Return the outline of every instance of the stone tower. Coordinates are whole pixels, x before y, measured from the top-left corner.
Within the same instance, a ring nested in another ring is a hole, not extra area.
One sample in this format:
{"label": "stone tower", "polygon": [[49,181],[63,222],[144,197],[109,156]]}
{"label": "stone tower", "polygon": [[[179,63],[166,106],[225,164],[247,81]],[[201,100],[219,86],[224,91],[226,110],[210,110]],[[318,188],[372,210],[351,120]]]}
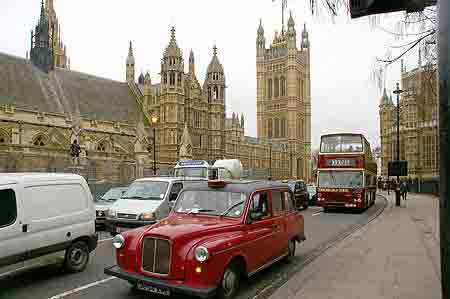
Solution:
{"label": "stone tower", "polygon": [[170,40],[168,45],[163,54],[161,65],[161,90],[160,103],[159,107],[160,111],[159,125],[161,129],[159,139],[165,145],[161,147],[161,155],[167,155],[161,159],[177,160],[179,150],[178,145],[184,128],[185,116],[185,85],[184,62],[181,49],[178,46],[175,35],[176,31],[172,26]]}
{"label": "stone tower", "polygon": [[291,12],[286,32],[283,27],[280,34],[276,32],[270,47],[266,49],[266,42],[261,20],[257,31],[256,48],[257,55],[256,59],[257,69],[257,133],[259,138],[270,139],[275,143],[280,143],[288,145],[288,151],[291,157],[292,171],[291,176],[309,180],[310,174],[311,130],[311,105],[310,82],[310,45],[308,33],[305,25],[301,37],[300,49],[297,45],[297,35],[295,27],[295,22]]}
{"label": "stone tower", "polygon": [[[134,82],[135,80],[135,59],[133,53],[132,43],[131,40],[129,44],[129,48],[128,55],[126,61],[126,81],[129,82]],[[143,74],[141,74],[142,78],[143,80]]]}
{"label": "stone tower", "polygon": [[226,94],[226,81],[224,69],[218,58],[217,48],[214,44],[213,51],[213,57],[207,69],[206,76],[203,88],[204,95],[208,103],[208,126],[211,130],[211,136],[209,136],[208,145],[209,152],[208,154],[209,160],[215,160],[223,158],[225,151],[225,116]]}

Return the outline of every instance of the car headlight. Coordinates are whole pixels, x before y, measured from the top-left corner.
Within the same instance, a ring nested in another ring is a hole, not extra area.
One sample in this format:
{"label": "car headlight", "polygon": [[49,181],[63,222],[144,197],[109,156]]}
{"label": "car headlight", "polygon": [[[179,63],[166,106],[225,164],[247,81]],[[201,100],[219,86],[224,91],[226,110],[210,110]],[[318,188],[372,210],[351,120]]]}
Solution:
{"label": "car headlight", "polygon": [[108,217],[113,218],[115,218],[117,215],[116,211],[112,210],[108,210],[107,213]]}
{"label": "car headlight", "polygon": [[144,221],[148,221],[155,220],[155,214],[152,212],[147,212],[149,213],[144,213],[140,214],[139,219]]}
{"label": "car headlight", "polygon": [[204,246],[200,246],[195,249],[195,258],[198,262],[202,263],[208,260],[209,256],[209,252],[208,252],[207,248],[203,247]]}
{"label": "car headlight", "polygon": [[117,249],[119,249],[123,248],[125,244],[125,240],[123,236],[119,234],[115,236],[112,241],[113,246]]}

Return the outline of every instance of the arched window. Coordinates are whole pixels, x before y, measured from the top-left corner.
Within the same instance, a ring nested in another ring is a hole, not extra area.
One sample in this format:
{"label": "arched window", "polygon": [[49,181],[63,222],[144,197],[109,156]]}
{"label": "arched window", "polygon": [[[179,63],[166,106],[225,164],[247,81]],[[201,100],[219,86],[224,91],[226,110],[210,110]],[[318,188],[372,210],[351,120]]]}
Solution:
{"label": "arched window", "polygon": [[102,152],[106,152],[106,146],[104,142],[100,142],[97,146],[96,149],[97,151]]}
{"label": "arched window", "polygon": [[267,124],[268,134],[268,138],[272,138],[273,134],[272,135],[273,131],[273,123],[272,119],[269,119]]}
{"label": "arched window", "polygon": [[164,84],[167,84],[167,77],[168,77],[167,73],[164,73],[163,76],[163,80]]}
{"label": "arched window", "polygon": [[177,85],[180,86],[182,85],[182,75],[180,72],[178,75],[178,80]]}
{"label": "arched window", "polygon": [[267,85],[268,93],[268,97],[269,99],[272,98],[272,79],[268,79],[268,87]]}
{"label": "arched window", "polygon": [[275,98],[279,96],[279,79],[277,78],[275,78],[274,85],[275,90],[274,94]]}
{"label": "arched window", "polygon": [[219,96],[218,86],[214,86],[214,100],[217,100]]}
{"label": "arched window", "polygon": [[277,118],[275,118],[274,125],[274,137],[276,138],[280,137],[279,123],[279,119]]}
{"label": "arched window", "polygon": [[175,85],[175,74],[174,72],[170,72],[170,85],[173,85],[171,86]]}
{"label": "arched window", "polygon": [[287,119],[283,118],[281,120],[281,137],[285,138],[286,136],[286,120]]}
{"label": "arched window", "polygon": [[39,146],[41,147],[46,146],[46,142],[45,138],[41,135],[36,138],[35,139],[33,143],[34,146]]}
{"label": "arched window", "polygon": [[280,81],[281,89],[281,96],[286,96],[286,81],[284,77],[281,77]]}

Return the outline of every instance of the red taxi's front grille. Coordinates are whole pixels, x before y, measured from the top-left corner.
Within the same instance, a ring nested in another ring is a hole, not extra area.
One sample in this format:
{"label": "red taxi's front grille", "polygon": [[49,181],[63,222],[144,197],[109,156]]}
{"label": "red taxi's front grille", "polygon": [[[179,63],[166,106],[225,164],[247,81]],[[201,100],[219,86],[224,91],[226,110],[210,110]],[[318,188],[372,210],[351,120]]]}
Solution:
{"label": "red taxi's front grille", "polygon": [[153,273],[163,275],[168,275],[170,270],[171,250],[171,243],[167,240],[149,237],[145,237],[143,241],[142,254],[142,266],[143,270]]}

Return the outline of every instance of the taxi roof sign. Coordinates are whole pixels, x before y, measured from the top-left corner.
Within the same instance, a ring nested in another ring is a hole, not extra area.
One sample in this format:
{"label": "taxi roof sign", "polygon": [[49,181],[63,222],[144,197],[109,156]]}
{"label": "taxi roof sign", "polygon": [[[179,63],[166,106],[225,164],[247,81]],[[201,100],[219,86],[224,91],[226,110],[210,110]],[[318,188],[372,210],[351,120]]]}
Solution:
{"label": "taxi roof sign", "polygon": [[205,167],[209,166],[208,162],[203,160],[186,160],[182,161],[179,161],[176,166],[180,167],[193,166],[205,166]]}

